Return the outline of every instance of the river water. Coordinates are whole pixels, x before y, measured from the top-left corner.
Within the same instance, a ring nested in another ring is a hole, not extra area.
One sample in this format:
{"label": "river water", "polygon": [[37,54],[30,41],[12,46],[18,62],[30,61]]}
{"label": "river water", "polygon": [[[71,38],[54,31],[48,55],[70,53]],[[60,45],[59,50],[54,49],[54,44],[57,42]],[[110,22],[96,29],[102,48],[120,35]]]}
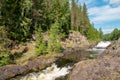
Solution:
{"label": "river water", "polygon": [[69,74],[74,64],[78,62],[79,61],[88,59],[92,59],[96,57],[104,51],[106,47],[110,45],[111,43],[107,41],[107,42],[100,41],[102,42],[98,43],[98,45],[96,45],[93,49],[89,49],[85,51],[81,51],[74,53],[65,55],[65,56],[61,58],[50,66],[43,70],[37,72],[33,72],[23,76],[19,76],[11,79],[12,80],[66,80],[67,76],[65,75]]}

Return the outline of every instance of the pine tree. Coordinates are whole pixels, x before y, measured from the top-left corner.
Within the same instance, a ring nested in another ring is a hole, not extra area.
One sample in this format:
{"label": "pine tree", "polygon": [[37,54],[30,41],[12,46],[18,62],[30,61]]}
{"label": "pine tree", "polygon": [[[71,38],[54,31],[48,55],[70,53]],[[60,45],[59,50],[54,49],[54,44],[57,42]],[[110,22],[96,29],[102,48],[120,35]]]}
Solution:
{"label": "pine tree", "polygon": [[88,17],[87,8],[85,2],[82,9],[82,27],[81,25],[82,29],[82,33],[86,36],[87,35],[87,31],[90,25],[91,25]]}
{"label": "pine tree", "polygon": [[33,29],[35,29],[37,27],[41,26],[41,27],[44,31],[44,28],[47,29],[45,27],[43,27],[43,26],[47,25],[45,23],[45,19],[46,15],[45,17],[46,13],[46,10],[45,12],[46,8],[45,0],[33,0],[32,13],[32,17],[33,27],[34,25]]}
{"label": "pine tree", "polygon": [[71,29],[74,30],[75,24],[75,12],[76,12],[75,8],[76,4],[75,0],[72,0],[71,9]]}
{"label": "pine tree", "polygon": [[48,51],[49,53],[53,53],[61,51],[60,39],[61,41],[60,37],[59,24],[60,23],[55,23],[51,25],[51,28],[49,33],[50,35],[49,36],[48,47]]}
{"label": "pine tree", "polygon": [[29,34],[28,34],[30,26],[31,25],[27,25],[31,23],[30,21],[31,20],[26,17],[25,17],[24,13],[25,14],[26,7],[24,3],[26,3],[22,0],[15,0],[17,1],[13,0],[5,0],[2,2],[3,4],[1,8],[1,16],[3,21],[2,22],[3,26],[4,24],[5,26],[6,27],[9,34],[9,37],[13,40],[23,41],[27,39],[25,38],[27,38]]}
{"label": "pine tree", "polygon": [[39,27],[36,31],[36,38],[35,42],[36,46],[35,44],[36,50],[36,54],[37,56],[41,54],[46,51],[46,44],[43,38],[42,30],[40,26]]}
{"label": "pine tree", "polygon": [[96,30],[92,24],[88,29],[87,32],[87,36],[88,40],[93,41],[99,41],[100,39],[99,35],[99,31],[97,29]]}

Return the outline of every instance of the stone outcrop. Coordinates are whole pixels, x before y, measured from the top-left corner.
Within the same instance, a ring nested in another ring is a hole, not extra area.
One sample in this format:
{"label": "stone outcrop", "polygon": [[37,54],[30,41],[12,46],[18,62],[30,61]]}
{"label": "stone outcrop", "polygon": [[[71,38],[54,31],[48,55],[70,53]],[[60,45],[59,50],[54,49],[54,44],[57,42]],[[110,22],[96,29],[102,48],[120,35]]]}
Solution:
{"label": "stone outcrop", "polygon": [[98,57],[99,59],[106,58],[106,57],[111,59],[112,58],[116,57],[120,57],[120,39],[118,40],[113,42],[107,49],[108,50],[103,51],[105,52],[99,56]]}
{"label": "stone outcrop", "polygon": [[25,65],[9,65],[1,67],[0,68],[0,80],[4,80],[9,79],[18,75],[27,73],[31,71],[36,71],[42,69],[46,66],[50,65],[52,63],[57,59],[53,57],[45,57],[41,56],[32,61],[30,61]]}
{"label": "stone outcrop", "polygon": [[120,39],[114,42],[108,47],[106,51],[102,52],[104,53],[97,57],[99,58],[92,60],[90,60],[80,61],[79,63],[75,64],[73,69],[70,75],[69,74],[69,79],[67,80],[120,80]]}
{"label": "stone outcrop", "polygon": [[86,37],[82,35],[80,34],[82,33],[75,31],[70,31],[68,36],[69,37],[65,39],[67,40],[61,42],[62,46],[66,49],[66,48],[70,48],[81,47],[83,47],[81,48],[88,47],[89,43]]}

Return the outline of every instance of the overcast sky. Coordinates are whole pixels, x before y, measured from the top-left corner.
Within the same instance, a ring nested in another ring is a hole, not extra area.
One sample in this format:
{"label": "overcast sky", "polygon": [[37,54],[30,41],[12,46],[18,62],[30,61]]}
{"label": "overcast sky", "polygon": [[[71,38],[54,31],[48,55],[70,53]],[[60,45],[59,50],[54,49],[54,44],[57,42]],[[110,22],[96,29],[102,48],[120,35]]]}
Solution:
{"label": "overcast sky", "polygon": [[115,28],[116,28],[120,29],[120,0],[79,0],[79,1],[81,4],[85,2],[87,5],[88,9],[88,13],[91,23],[92,21],[97,29],[102,28],[102,29],[104,33],[108,33],[110,32]]}

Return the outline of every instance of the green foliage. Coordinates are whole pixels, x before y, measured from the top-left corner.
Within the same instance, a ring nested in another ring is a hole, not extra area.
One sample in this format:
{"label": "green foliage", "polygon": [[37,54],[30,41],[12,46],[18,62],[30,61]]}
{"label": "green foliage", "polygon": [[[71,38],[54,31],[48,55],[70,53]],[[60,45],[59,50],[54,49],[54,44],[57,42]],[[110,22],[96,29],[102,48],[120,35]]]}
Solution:
{"label": "green foliage", "polygon": [[46,46],[45,42],[43,38],[42,31],[41,27],[39,27],[36,32],[36,38],[35,42],[36,46],[35,44],[36,50],[36,54],[39,55],[45,51],[46,51]]}
{"label": "green foliage", "polygon": [[[15,41],[19,43],[23,43],[28,40],[30,40],[31,36],[34,34],[36,35],[35,46],[37,55],[41,55],[43,53],[48,50],[49,54],[50,53],[60,52],[62,48],[60,43],[61,39],[62,39],[68,35],[69,30],[73,29],[71,30],[79,31],[84,35],[88,37],[88,39],[93,40],[97,40],[102,39],[102,34],[103,36],[102,30],[98,31],[95,29],[93,25],[91,25],[88,15],[87,11],[87,7],[85,3],[83,6],[79,5],[78,6],[77,0],[72,0],[72,2],[70,5],[69,0],[0,0],[0,51],[2,51],[7,50],[9,42],[9,40]],[[49,31],[49,35],[48,46],[47,45],[43,38],[43,33]],[[115,33],[112,35],[117,36]]]}
{"label": "green foliage", "polygon": [[0,66],[2,66],[13,63],[13,61],[9,58],[11,57],[10,53],[6,51],[2,51],[1,53],[0,51]]}
{"label": "green foliage", "polygon": [[105,34],[104,37],[103,41],[104,40],[109,41],[113,41],[119,39],[120,37],[120,30],[119,30],[116,28],[113,30],[114,31],[109,34]]}
{"label": "green foliage", "polygon": [[7,37],[7,32],[4,26],[0,26],[0,51],[2,51],[8,49],[9,44],[8,35]]}
{"label": "green foliage", "polygon": [[58,22],[60,27],[61,32],[65,33],[66,35],[69,31],[70,27],[70,11],[69,0],[50,0],[49,3],[50,4],[49,7],[48,6],[46,13],[47,11],[46,17],[47,15],[47,21],[46,19],[47,23],[46,23],[49,30],[51,26],[51,24],[52,24],[56,22]]}
{"label": "green foliage", "polygon": [[71,10],[71,29],[73,30],[80,31],[83,35],[87,36],[87,31],[91,24],[88,16],[86,4],[85,4],[82,6],[77,4],[76,0],[72,0],[72,4],[70,5],[72,5]]}
{"label": "green foliage", "polygon": [[6,65],[7,64],[12,63],[12,60],[10,58],[10,53],[8,51],[9,41],[7,36],[7,32],[4,26],[0,26],[0,66]]}
{"label": "green foliage", "polygon": [[109,34],[104,34],[103,39],[105,41],[110,41],[111,35]]}
{"label": "green foliage", "polygon": [[49,34],[51,35],[49,35],[48,48],[49,53],[60,52],[62,48],[61,49],[60,41],[61,41],[60,37],[59,24],[60,23],[55,23],[51,25],[51,28]]}
{"label": "green foliage", "polygon": [[99,32],[96,30],[98,29],[96,29],[91,25],[88,30],[87,34],[87,38],[92,41],[98,41],[100,39]]}
{"label": "green foliage", "polygon": [[4,0],[3,3],[2,8],[1,6],[1,11],[2,21],[3,19],[2,24],[6,27],[9,34],[9,37],[13,40],[24,41],[28,36],[29,31],[30,27],[31,20],[24,15],[25,13],[25,7],[26,9],[25,5],[22,4],[26,3],[22,0],[15,0],[17,1],[13,0]]}
{"label": "green foliage", "polygon": [[120,29],[119,31],[116,27],[111,34],[111,40],[117,40],[120,36]]}
{"label": "green foliage", "polygon": [[25,19],[21,21],[23,22],[20,23],[21,29],[20,33],[24,36],[20,37],[22,41],[26,40],[26,39],[30,34],[30,33],[29,29],[30,31],[31,19],[27,18],[23,18]]}

